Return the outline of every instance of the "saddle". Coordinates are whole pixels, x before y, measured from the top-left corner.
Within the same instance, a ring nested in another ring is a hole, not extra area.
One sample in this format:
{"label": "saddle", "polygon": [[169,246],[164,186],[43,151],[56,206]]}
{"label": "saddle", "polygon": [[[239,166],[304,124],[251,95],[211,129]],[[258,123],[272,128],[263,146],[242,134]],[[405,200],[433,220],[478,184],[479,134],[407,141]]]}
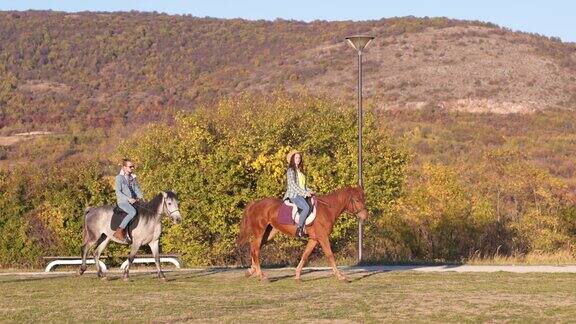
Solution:
{"label": "saddle", "polygon": [[[119,226],[123,220],[127,215],[128,214],[116,205],[114,205],[113,211],[113,215],[111,219],[111,223],[110,225],[112,230],[115,231]],[[127,229],[131,234],[131,230],[134,228],[138,225],[139,217],[138,206],[133,206],[135,207],[137,211],[136,215],[129,224]]]}
{"label": "saddle", "polygon": [[[297,224],[299,219],[301,217],[297,206],[286,199],[281,206],[278,213],[278,223],[288,225],[293,225]],[[317,206],[316,202],[317,202],[316,198],[312,198],[312,210],[306,219],[305,225],[311,225],[314,221],[316,216]]]}

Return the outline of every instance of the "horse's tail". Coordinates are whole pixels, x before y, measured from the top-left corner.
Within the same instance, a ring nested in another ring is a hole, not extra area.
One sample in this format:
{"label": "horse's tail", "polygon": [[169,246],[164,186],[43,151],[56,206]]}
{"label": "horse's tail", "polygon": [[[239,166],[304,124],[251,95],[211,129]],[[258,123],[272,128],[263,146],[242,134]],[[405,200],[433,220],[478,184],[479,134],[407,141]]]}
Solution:
{"label": "horse's tail", "polygon": [[253,203],[249,203],[245,209],[244,212],[243,217],[240,224],[240,231],[237,239],[236,242],[237,247],[240,247],[244,245],[248,240],[252,233],[250,225],[250,220],[249,220],[251,213],[250,215],[251,208],[252,210]]}
{"label": "horse's tail", "polygon": [[88,213],[89,213],[92,208],[91,207],[87,207],[84,211],[83,220],[83,239],[85,242],[88,238],[89,234],[87,226],[86,218]]}

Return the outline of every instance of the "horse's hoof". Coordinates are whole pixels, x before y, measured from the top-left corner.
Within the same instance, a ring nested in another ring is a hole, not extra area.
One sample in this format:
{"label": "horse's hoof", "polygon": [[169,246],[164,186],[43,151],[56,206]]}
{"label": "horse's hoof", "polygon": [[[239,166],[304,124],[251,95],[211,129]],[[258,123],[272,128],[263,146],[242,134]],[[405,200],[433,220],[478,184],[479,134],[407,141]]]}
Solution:
{"label": "horse's hoof", "polygon": [[166,277],[161,277],[158,279],[162,282],[167,282],[167,281]]}
{"label": "horse's hoof", "polygon": [[339,278],[338,280],[343,283],[347,284],[351,282],[345,277],[341,277],[343,278]]}
{"label": "horse's hoof", "polygon": [[125,282],[129,282],[130,280],[130,278],[128,277],[124,277],[121,279]]}
{"label": "horse's hoof", "polygon": [[262,284],[267,284],[269,283],[269,279],[266,277],[262,277],[260,280]]}
{"label": "horse's hoof", "polygon": [[246,271],[245,272],[244,274],[245,276],[247,278],[251,277],[253,273],[252,273],[250,269]]}
{"label": "horse's hoof", "polygon": [[77,274],[80,276],[82,276],[85,271],[85,269],[83,269],[79,268]]}
{"label": "horse's hoof", "polygon": [[302,280],[300,278],[296,278],[298,279],[295,279],[296,284],[302,284]]}

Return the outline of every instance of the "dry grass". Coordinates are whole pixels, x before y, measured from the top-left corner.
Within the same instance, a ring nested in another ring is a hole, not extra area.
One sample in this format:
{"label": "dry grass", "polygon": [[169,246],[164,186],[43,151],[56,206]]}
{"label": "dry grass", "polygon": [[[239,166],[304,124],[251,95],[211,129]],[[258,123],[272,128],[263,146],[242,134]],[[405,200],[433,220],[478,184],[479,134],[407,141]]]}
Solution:
{"label": "dry grass", "polygon": [[103,283],[92,275],[85,277],[53,277],[47,278],[0,276],[0,318],[12,322],[65,321],[73,322],[101,320],[124,321],[231,322],[320,321],[361,322],[402,321],[438,322],[487,321],[538,321],[555,322],[570,321],[576,318],[575,297],[576,277],[568,274],[518,274],[502,273],[478,274],[393,272],[387,273],[365,272],[351,275],[352,284],[340,284],[324,272],[308,273],[304,276],[305,282],[301,285],[294,284],[292,271],[269,271],[272,283],[263,285],[253,279],[244,279],[241,270],[213,270],[173,272],[168,274],[169,282],[160,284],[151,274],[135,274],[131,283],[125,283],[115,278]]}
{"label": "dry grass", "polygon": [[546,253],[539,251],[534,251],[527,254],[515,253],[510,256],[506,256],[496,255],[488,258],[486,257],[477,257],[475,256],[467,260],[465,263],[475,265],[561,265],[576,264],[576,256],[570,251],[561,250],[553,253]]}
{"label": "dry grass", "polygon": [[0,136],[0,146],[9,146],[17,143],[21,141],[27,139],[23,137],[11,136]]}
{"label": "dry grass", "polygon": [[[553,48],[553,44],[538,38],[519,33],[501,32],[491,27],[473,26],[455,26],[447,28],[428,28],[419,32],[377,37],[367,49],[364,59],[364,85],[365,97],[375,101],[375,106],[386,110],[407,109],[417,109],[428,104],[439,105],[449,110],[476,113],[528,113],[553,107],[573,108],[567,104],[576,85],[571,68],[563,66],[559,57],[548,55],[540,47]],[[353,101],[355,94],[353,87],[356,81],[355,62],[347,44],[330,40],[308,50],[295,53],[293,63],[284,65],[280,68],[272,68],[266,64],[258,68],[270,81],[267,86],[272,87],[288,75],[299,75],[299,80],[313,92]],[[251,88],[260,89],[264,86],[257,73],[252,73]],[[298,90],[299,82],[289,82],[285,85],[291,90]],[[372,34],[381,35],[382,31],[376,26]]]}
{"label": "dry grass", "polygon": [[48,135],[52,135],[54,133],[42,131],[35,131],[33,132],[21,133],[13,135],[14,136],[0,136],[0,146],[9,146],[25,140],[44,136]]}

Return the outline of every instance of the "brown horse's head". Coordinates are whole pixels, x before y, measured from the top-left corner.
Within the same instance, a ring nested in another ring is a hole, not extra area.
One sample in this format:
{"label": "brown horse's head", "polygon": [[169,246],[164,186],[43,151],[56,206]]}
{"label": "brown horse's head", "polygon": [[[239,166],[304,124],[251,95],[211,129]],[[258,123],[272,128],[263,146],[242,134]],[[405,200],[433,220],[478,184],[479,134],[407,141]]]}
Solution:
{"label": "brown horse's head", "polygon": [[357,215],[362,221],[366,220],[368,218],[368,214],[365,203],[364,190],[362,187],[355,187],[350,189],[350,199],[348,204],[346,207],[346,211],[353,214]]}

